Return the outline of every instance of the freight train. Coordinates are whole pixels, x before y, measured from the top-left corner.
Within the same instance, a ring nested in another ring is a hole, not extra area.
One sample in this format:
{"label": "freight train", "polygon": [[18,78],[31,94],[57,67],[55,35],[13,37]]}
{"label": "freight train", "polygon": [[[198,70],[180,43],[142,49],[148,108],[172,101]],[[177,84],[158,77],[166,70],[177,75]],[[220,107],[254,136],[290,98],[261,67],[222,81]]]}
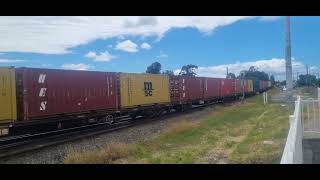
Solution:
{"label": "freight train", "polygon": [[172,110],[181,111],[189,108],[193,105],[205,104],[222,101],[231,100],[241,97],[251,95],[268,90],[271,86],[270,81],[260,81],[218,78],[180,76],[156,74],[143,74],[68,70],[29,68],[0,67],[0,136],[4,136],[47,131],[50,129],[60,129],[92,123],[106,122],[110,124],[114,123],[119,117],[128,116],[135,118],[139,116],[153,117]]}

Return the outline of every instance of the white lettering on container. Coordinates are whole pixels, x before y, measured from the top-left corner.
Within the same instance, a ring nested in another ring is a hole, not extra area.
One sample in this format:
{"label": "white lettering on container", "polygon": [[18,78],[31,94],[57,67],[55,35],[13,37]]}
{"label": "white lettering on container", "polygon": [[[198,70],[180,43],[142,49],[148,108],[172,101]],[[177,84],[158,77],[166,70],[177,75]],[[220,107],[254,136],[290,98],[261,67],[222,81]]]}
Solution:
{"label": "white lettering on container", "polygon": [[40,74],[38,81],[39,85],[40,84],[45,82],[46,74]]}
{"label": "white lettering on container", "polygon": [[44,111],[46,109],[47,101],[42,101],[40,105],[40,111]]}
{"label": "white lettering on container", "polygon": [[39,97],[45,97],[46,95],[46,88],[41,88],[40,90]]}

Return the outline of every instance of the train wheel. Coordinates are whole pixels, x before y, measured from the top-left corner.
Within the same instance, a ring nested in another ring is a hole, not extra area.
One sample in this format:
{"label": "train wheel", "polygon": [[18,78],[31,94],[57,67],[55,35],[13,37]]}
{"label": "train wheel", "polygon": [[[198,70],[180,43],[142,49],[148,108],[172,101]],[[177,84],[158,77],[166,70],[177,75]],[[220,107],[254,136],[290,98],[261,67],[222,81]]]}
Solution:
{"label": "train wheel", "polygon": [[115,123],[114,122],[114,118],[113,115],[107,115],[105,118],[105,122],[110,125],[111,124]]}

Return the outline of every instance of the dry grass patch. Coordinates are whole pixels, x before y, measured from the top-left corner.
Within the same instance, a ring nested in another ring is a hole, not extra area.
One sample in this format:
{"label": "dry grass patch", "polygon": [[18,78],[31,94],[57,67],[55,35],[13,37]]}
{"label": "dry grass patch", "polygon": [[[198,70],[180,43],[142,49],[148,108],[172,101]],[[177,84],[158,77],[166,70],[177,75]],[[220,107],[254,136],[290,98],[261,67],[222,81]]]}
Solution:
{"label": "dry grass patch", "polygon": [[131,149],[128,145],[119,143],[115,143],[108,146],[102,149],[93,151],[91,152],[77,152],[73,150],[69,151],[66,156],[64,160],[64,163],[69,164],[110,164],[115,162],[122,158],[124,158],[130,155],[131,153]]}
{"label": "dry grass patch", "polygon": [[168,128],[165,129],[164,132],[165,135],[170,135],[179,133],[192,129],[198,128],[201,125],[197,122],[192,122],[184,120],[182,120],[184,121],[176,122],[169,124]]}

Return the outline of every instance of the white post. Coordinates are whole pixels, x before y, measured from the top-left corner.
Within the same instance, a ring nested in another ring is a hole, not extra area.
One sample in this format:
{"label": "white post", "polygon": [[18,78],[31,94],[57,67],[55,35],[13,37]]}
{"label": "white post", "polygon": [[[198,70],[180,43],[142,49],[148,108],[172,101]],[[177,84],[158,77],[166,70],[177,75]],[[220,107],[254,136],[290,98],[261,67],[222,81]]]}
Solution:
{"label": "white post", "polygon": [[264,106],[266,103],[265,92],[263,92],[263,94]]}
{"label": "white post", "polygon": [[318,99],[320,102],[320,88],[318,88]]}
{"label": "white post", "polygon": [[268,95],[266,91],[266,104],[268,104]]}

